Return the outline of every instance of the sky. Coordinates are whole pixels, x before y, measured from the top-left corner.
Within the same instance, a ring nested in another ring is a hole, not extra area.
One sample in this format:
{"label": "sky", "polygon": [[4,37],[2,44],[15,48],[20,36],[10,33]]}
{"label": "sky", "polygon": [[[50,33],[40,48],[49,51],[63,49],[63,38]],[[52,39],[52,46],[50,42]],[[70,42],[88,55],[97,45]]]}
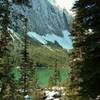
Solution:
{"label": "sky", "polygon": [[66,8],[69,13],[73,13],[71,11],[72,6],[73,7],[75,0],[56,0],[57,5],[58,5],[62,8]]}
{"label": "sky", "polygon": [[60,7],[61,8],[66,8],[69,13],[72,14],[71,8],[73,7],[75,0],[47,0],[52,3],[56,2],[56,5]]}

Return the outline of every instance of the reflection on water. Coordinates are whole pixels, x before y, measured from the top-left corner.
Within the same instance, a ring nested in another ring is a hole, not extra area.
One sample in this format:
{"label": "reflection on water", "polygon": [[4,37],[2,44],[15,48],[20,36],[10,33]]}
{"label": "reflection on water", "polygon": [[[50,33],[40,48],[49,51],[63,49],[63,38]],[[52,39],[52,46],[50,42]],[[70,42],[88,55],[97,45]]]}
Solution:
{"label": "reflection on water", "polygon": [[[53,69],[43,68],[38,68],[37,72],[39,81],[39,85],[42,87],[47,87],[48,86],[48,82],[51,75],[53,75],[53,71],[54,73]],[[61,79],[61,83],[64,83],[69,76],[69,74],[67,73],[69,73],[68,69],[64,68],[60,69],[61,73],[60,71]]]}
{"label": "reflection on water", "polygon": [[[49,69],[45,67],[39,68],[41,67],[37,68],[37,74],[38,82],[40,87],[47,87],[48,86],[48,82],[51,75],[52,76],[54,72],[54,69],[52,68],[53,69],[49,68]],[[60,71],[61,84],[63,84],[69,76],[69,70],[66,68],[61,68]],[[13,68],[10,74],[13,75],[13,76],[15,79],[17,83],[19,81],[21,76],[20,69],[16,68]]]}

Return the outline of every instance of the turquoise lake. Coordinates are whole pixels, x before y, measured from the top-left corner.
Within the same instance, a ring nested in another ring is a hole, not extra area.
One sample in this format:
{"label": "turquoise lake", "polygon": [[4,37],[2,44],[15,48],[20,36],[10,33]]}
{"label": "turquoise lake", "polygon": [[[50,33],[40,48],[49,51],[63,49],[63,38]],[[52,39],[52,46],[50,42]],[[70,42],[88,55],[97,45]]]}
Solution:
{"label": "turquoise lake", "polygon": [[[39,81],[39,85],[42,87],[47,87],[48,86],[48,82],[51,75],[52,76],[54,71],[52,70],[54,69],[41,68],[37,70]],[[62,68],[64,69],[60,69],[60,73],[61,81],[62,84],[67,80],[69,76],[69,72],[68,69]]]}
{"label": "turquoise lake", "polygon": [[[48,86],[48,82],[51,75],[52,76],[54,72],[52,67],[52,69],[48,68],[50,69],[46,68],[37,68],[37,73],[38,83],[40,87],[47,87]],[[66,68],[61,68],[60,71],[61,84],[62,84],[68,79],[69,75],[69,70]],[[11,73],[14,75],[16,81],[18,81],[21,76],[20,71],[21,70],[17,69],[14,68]]]}

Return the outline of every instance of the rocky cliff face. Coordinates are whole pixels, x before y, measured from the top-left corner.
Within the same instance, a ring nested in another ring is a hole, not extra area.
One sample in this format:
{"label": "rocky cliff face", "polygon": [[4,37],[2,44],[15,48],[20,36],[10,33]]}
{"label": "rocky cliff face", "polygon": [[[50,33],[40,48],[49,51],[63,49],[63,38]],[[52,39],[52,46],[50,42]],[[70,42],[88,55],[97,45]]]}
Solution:
{"label": "rocky cliff face", "polygon": [[[63,39],[60,39],[60,38],[61,37],[62,37],[69,32],[65,33],[63,33],[65,30],[70,31],[70,24],[68,14],[66,10],[65,9],[61,9],[57,7],[56,6],[51,4],[48,0],[8,0],[10,3],[10,21],[9,28],[14,30],[15,32],[19,33],[23,33],[24,29],[24,17],[27,17],[28,19],[28,30],[29,32],[33,32],[28,35],[33,34],[34,34],[33,38],[36,37],[36,39],[37,39],[36,35],[35,36],[34,31],[36,34],[41,35],[40,36],[38,37],[42,36],[46,36],[46,38],[42,38],[46,40],[48,36],[48,34],[53,36],[56,35],[60,37],[59,37],[55,37],[58,39],[59,38],[59,40],[61,42],[63,42]],[[52,41],[54,42],[57,41],[53,39]],[[53,38],[50,36],[49,36],[49,37]],[[6,0],[1,0],[4,1]],[[53,34],[55,35],[51,35]]]}
{"label": "rocky cliff face", "polygon": [[54,33],[54,34],[58,35],[62,35],[62,30],[69,30],[69,27],[66,14],[67,14],[67,11],[60,9],[52,5],[47,1],[49,0],[31,0],[27,2],[25,3],[27,4],[21,4],[14,2],[13,3],[11,7],[11,24],[14,24],[9,26],[12,27],[16,24],[14,23],[17,22],[17,27],[16,25],[17,31],[21,32],[23,31],[22,27],[23,25],[22,20],[21,20],[24,16],[28,18],[29,24],[28,22],[29,26],[28,28],[30,32],[31,31],[32,31],[37,33],[41,35],[50,34]]}

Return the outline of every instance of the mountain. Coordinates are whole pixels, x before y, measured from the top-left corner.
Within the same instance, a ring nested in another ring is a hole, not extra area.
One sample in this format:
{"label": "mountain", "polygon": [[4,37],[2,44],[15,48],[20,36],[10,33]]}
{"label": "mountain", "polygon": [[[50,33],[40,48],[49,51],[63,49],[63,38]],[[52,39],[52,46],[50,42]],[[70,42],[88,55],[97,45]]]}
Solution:
{"label": "mountain", "polygon": [[72,43],[70,37],[69,38],[70,32],[70,17],[68,13],[65,9],[61,9],[61,8],[53,4],[51,4],[56,2],[52,1],[51,3],[51,0],[9,0],[10,2],[10,21],[9,28],[20,34],[22,34],[24,31],[24,27],[21,26],[24,26],[24,17],[27,17],[28,19],[28,33],[27,33],[30,38],[36,40],[41,43],[43,44],[47,44],[48,42],[48,41],[53,43],[58,42],[59,45],[61,45],[61,47],[69,49],[70,48],[72,48]]}
{"label": "mountain", "polygon": [[[51,68],[52,66],[52,69],[55,65],[55,61],[57,60],[57,65],[60,67],[68,67],[69,54],[68,50],[60,48],[59,44],[55,43],[57,45],[52,44],[54,43],[49,43],[49,41],[47,45],[42,45],[41,43],[32,41],[33,42],[29,42],[28,46],[28,50],[27,48],[29,55],[30,59],[35,63],[37,64],[37,67],[49,67]],[[20,41],[18,41],[14,40],[13,43],[10,44],[13,46],[13,50],[12,48],[9,48],[11,52],[10,53],[11,57],[13,57],[12,62],[16,63],[15,64],[15,65],[19,65],[20,66],[22,62],[22,57],[21,52],[23,49],[23,43],[20,43]],[[15,36],[14,38],[16,38],[18,40],[20,39]]]}
{"label": "mountain", "polygon": [[36,62],[38,67],[51,67],[49,68],[53,67],[52,68],[55,66],[55,62],[57,59],[57,65],[60,67],[68,67],[68,51],[61,48],[58,48],[54,46],[50,47],[52,46],[43,45],[45,46],[30,45],[29,50],[28,48],[30,57],[34,62]]}

